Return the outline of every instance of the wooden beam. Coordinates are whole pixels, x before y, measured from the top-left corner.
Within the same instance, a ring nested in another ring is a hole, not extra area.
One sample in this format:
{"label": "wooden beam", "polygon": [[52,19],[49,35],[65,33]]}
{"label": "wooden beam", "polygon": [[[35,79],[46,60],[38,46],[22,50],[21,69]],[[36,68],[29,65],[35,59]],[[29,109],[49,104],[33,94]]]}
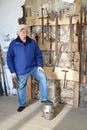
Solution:
{"label": "wooden beam", "polygon": [[[42,25],[41,20],[41,16],[29,16],[31,17],[26,17],[26,22],[28,26],[35,26]],[[61,25],[68,25],[69,23],[69,18],[65,16],[61,21],[60,19],[58,24]],[[79,18],[79,16],[73,16],[72,23],[73,24],[75,24]],[[49,21],[50,25],[55,25],[55,20],[53,23],[51,20]],[[46,27],[47,23],[47,20],[45,18],[44,20],[44,24]],[[78,14],[77,13],[77,15],[78,15]]]}

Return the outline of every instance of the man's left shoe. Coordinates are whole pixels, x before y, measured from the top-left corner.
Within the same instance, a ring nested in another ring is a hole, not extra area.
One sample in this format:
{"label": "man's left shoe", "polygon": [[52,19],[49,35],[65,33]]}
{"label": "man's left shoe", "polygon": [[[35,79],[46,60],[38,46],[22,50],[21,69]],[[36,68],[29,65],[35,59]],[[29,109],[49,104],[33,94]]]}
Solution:
{"label": "man's left shoe", "polygon": [[51,104],[53,104],[53,102],[49,100],[45,100],[47,101],[41,101],[41,103],[45,103],[46,105],[46,103]]}
{"label": "man's left shoe", "polygon": [[26,106],[18,106],[20,107],[16,110],[19,112],[23,111],[25,107]]}

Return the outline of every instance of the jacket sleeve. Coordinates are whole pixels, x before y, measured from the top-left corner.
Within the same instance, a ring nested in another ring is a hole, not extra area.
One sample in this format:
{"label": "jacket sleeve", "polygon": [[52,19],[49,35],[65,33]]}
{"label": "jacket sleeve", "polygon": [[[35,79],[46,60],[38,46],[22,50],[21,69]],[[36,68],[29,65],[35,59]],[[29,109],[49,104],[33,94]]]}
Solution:
{"label": "jacket sleeve", "polygon": [[9,69],[11,73],[14,73],[15,72],[14,59],[14,55],[12,42],[9,46],[7,53],[7,64]]}
{"label": "jacket sleeve", "polygon": [[38,68],[39,67],[43,67],[43,60],[42,53],[37,43],[35,43],[35,48],[36,46],[35,51],[36,55],[35,53],[36,56],[36,60]]}

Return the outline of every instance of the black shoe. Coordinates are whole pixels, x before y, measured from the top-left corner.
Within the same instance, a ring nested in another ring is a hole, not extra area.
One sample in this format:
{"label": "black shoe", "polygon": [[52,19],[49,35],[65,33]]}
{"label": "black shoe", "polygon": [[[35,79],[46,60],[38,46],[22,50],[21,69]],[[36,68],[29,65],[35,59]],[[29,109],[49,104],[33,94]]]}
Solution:
{"label": "black shoe", "polygon": [[20,107],[16,110],[19,112],[24,111],[22,110],[26,107],[24,106],[18,106]]}
{"label": "black shoe", "polygon": [[49,104],[53,104],[53,102],[49,100],[45,100],[47,101],[41,101],[41,103]]}

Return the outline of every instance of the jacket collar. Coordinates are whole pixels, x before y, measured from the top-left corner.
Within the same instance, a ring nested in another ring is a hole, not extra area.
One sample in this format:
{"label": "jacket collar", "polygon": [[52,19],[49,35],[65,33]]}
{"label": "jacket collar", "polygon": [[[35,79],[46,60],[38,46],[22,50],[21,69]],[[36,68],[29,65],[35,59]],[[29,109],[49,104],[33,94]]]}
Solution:
{"label": "jacket collar", "polygon": [[[17,43],[18,42],[23,43],[19,36],[16,38]],[[26,43],[30,43],[31,39],[27,36],[26,39]]]}

